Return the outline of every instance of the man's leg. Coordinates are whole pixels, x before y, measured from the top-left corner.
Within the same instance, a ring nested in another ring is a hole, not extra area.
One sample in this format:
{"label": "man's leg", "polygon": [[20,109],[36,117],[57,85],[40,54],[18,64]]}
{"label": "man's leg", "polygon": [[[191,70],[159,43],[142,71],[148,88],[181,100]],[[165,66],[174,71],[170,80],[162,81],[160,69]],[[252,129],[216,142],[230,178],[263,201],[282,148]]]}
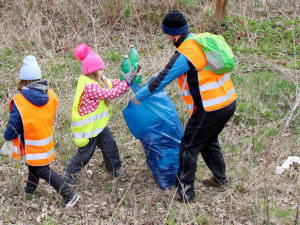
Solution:
{"label": "man's leg", "polygon": [[221,147],[220,148],[218,137],[221,132],[224,128],[226,124],[232,116],[234,113],[236,105],[234,101],[233,103],[223,109],[219,110],[215,116],[215,118],[219,118],[218,120],[218,124],[216,124],[216,128],[215,130],[207,141],[205,145],[201,150],[201,154],[206,164],[211,171],[212,171],[214,179],[205,180],[209,183],[215,184],[217,184],[213,186],[220,186],[229,182],[226,176],[226,166],[223,155]]}
{"label": "man's leg", "polygon": [[219,142],[217,138],[212,139],[208,141],[208,142],[203,149],[202,148],[201,154],[205,162],[208,167],[212,172],[215,179],[221,184],[226,184],[228,181],[226,175],[226,166],[222,152],[220,145],[219,147]]}
{"label": "man's leg", "polygon": [[179,166],[177,184],[178,192],[182,200],[187,201],[192,201],[195,197],[195,191],[194,186],[195,178],[197,167],[197,159],[200,152],[206,142],[207,137],[205,132],[203,130],[207,114],[204,110],[196,110],[191,117],[188,122],[185,129],[180,145],[180,151],[179,156],[180,164]]}
{"label": "man's leg", "polygon": [[[202,109],[196,109],[187,124],[185,130],[184,135],[181,141],[180,148],[180,164],[178,172],[178,179],[177,184],[181,184],[181,186],[178,186],[180,192],[180,188],[185,190],[185,186],[191,187],[185,192],[192,200],[195,196],[194,185],[195,179],[195,175],[197,167],[197,158],[200,152],[202,153],[204,149],[214,146],[217,150],[215,154],[220,158],[216,159],[223,160],[223,164],[219,165],[225,172],[225,165],[222,153],[219,146],[218,142],[214,141],[222,130],[227,122],[233,114],[235,109],[235,101],[228,106],[220,110],[211,112],[207,112]],[[214,162],[215,158],[210,159],[206,156],[205,161],[210,169],[215,164]],[[222,178],[222,175],[218,176]],[[209,143],[207,147],[207,143]]]}

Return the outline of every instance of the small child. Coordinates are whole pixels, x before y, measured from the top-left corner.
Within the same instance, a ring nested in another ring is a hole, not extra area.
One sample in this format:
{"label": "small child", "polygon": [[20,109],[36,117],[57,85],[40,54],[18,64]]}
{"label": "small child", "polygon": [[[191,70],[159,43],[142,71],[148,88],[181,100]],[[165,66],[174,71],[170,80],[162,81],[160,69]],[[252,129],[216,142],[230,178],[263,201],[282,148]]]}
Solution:
{"label": "small child", "polygon": [[97,54],[93,53],[90,47],[85,44],[79,44],[75,50],[75,57],[82,63],[83,74],[79,77],[73,105],[72,110],[72,129],[74,141],[79,148],[73,157],[68,162],[66,166],[64,176],[67,182],[72,185],[78,185],[82,184],[76,179],[75,175],[79,173],[84,166],[86,166],[94,154],[96,146],[101,149],[106,167],[108,173],[116,177],[124,177],[127,175],[120,171],[121,162],[117,145],[107,125],[109,119],[111,115],[111,100],[118,97],[128,90],[130,84],[135,76],[136,72],[132,70],[127,74],[123,75],[125,80],[121,82],[117,79],[110,80],[105,78],[104,71],[104,63],[101,57]]}
{"label": "small child", "polygon": [[13,156],[17,161],[24,154],[29,171],[27,183],[24,190],[26,196],[33,196],[39,183],[40,178],[46,181],[55,188],[57,192],[61,194],[63,198],[63,208],[73,207],[80,198],[70,187],[63,178],[50,168],[49,164],[54,160],[55,155],[54,151],[53,128],[53,122],[58,104],[58,100],[56,94],[48,87],[48,83],[46,79],[41,79],[41,71],[34,56],[30,55],[24,58],[22,67],[20,71],[19,81],[17,87],[20,93],[13,97],[10,103],[10,114],[9,121],[4,134],[5,141],[13,141],[14,148],[13,152]]}

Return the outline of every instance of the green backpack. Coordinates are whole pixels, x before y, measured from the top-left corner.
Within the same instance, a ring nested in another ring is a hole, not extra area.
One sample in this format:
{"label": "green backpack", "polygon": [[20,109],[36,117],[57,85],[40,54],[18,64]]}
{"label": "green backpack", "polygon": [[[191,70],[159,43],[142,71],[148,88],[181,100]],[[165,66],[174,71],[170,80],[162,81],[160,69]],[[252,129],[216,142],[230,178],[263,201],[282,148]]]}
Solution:
{"label": "green backpack", "polygon": [[224,74],[229,72],[233,70],[235,67],[236,60],[234,55],[230,47],[222,36],[208,33],[200,33],[189,37],[188,39],[191,38],[195,40],[201,47],[205,54],[207,61],[207,66],[203,69],[211,71],[216,74]]}

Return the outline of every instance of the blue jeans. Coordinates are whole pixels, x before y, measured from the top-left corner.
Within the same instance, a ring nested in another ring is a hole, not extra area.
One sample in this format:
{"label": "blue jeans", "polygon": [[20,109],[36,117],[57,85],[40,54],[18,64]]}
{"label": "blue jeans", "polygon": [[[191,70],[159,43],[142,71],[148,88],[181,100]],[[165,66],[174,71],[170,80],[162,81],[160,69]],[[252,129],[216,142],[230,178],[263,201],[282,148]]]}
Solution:
{"label": "blue jeans", "polygon": [[68,175],[73,175],[79,173],[81,169],[85,167],[90,160],[94,154],[96,147],[100,148],[102,152],[107,171],[110,173],[112,173],[120,168],[122,163],[121,162],[118,148],[114,139],[108,127],[105,127],[103,131],[96,136],[97,137],[90,138],[88,144],[82,147],[79,147],[77,151],[73,157],[69,160],[66,166],[65,171]]}

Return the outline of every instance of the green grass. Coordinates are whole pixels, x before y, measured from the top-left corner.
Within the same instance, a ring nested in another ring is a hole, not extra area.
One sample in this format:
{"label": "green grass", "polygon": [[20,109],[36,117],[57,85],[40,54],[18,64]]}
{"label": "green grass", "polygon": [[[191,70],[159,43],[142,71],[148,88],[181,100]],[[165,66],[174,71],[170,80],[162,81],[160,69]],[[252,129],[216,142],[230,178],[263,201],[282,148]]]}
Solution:
{"label": "green grass", "polygon": [[[238,98],[237,100],[238,104],[237,112],[239,115],[237,119],[240,122],[244,121],[243,126],[247,127],[256,126],[262,124],[271,124],[284,118],[291,109],[293,102],[293,98],[296,92],[296,87],[292,79],[278,70],[277,67],[281,67],[292,70],[294,69],[295,65],[294,51],[299,52],[299,45],[294,46],[294,40],[299,40],[300,23],[298,19],[294,20],[283,19],[282,17],[274,17],[267,20],[257,21],[246,20],[245,22],[242,17],[236,16],[231,16],[224,21],[218,28],[220,32],[231,45],[238,59],[238,65],[236,70],[231,77],[237,86]],[[275,136],[278,134],[273,128],[266,135]],[[293,123],[291,132],[298,133],[297,127]],[[300,60],[297,60],[297,66]],[[266,128],[261,131],[265,132]]]}
{"label": "green grass", "polygon": [[[200,180],[211,175],[201,157],[198,158],[198,170],[196,176],[196,202],[190,205],[182,204],[173,199],[174,189],[170,193],[159,190],[145,162],[145,153],[140,143],[130,133],[123,119],[122,112],[132,94],[130,91],[114,102],[113,113],[109,125],[118,145],[123,163],[123,168],[129,175],[125,181],[113,180],[106,172],[100,149],[96,150],[93,160],[78,176],[84,185],[73,188],[83,197],[78,206],[68,211],[60,211],[61,197],[53,191],[48,192],[49,185],[45,182],[41,182],[34,200],[27,200],[24,204],[20,186],[26,183],[27,167],[23,160],[17,162],[11,159],[0,156],[0,223],[37,223],[36,218],[43,213],[42,209],[46,207],[48,213],[39,219],[41,224],[88,224],[109,222],[113,224],[132,224],[138,222],[148,224],[223,224],[239,223],[268,224],[294,224],[297,206],[295,200],[299,191],[298,168],[293,168],[280,176],[273,173],[275,167],[281,163],[290,155],[297,155],[300,141],[299,108],[295,111],[295,115],[287,129],[283,126],[295,101],[296,86],[292,79],[299,83],[299,78],[289,76],[282,71],[289,70],[293,75],[295,69],[299,70],[300,63],[299,56],[299,39],[300,27],[299,19],[294,19],[288,11],[284,14],[263,12],[258,7],[244,16],[237,6],[231,10],[231,15],[223,22],[218,24],[211,21],[213,12],[212,3],[207,1],[201,10],[193,11],[193,7],[197,7],[194,0],[180,0],[172,2],[188,12],[190,27],[194,32],[199,29],[223,35],[233,49],[238,61],[236,70],[230,73],[238,95],[236,113],[220,136],[220,141],[224,154],[231,186],[223,192],[202,186]],[[119,78],[121,60],[133,42],[139,51],[145,82],[156,72],[162,70],[175,49],[162,34],[159,25],[167,8],[158,1],[142,8],[131,1],[109,1],[88,11],[96,20],[96,36],[92,28],[93,20],[78,18],[78,11],[68,18],[75,21],[73,28],[80,34],[80,38],[74,34],[74,39],[65,39],[74,47],[65,52],[55,52],[53,45],[47,48],[41,44],[50,42],[41,42],[24,39],[17,41],[13,37],[7,40],[6,33],[0,32],[1,41],[12,40],[0,48],[0,107],[4,109],[0,111],[0,132],[3,133],[9,114],[8,103],[17,92],[15,88],[20,67],[25,54],[32,54],[37,57],[44,78],[48,79],[59,99],[59,107],[55,120],[56,159],[53,167],[61,175],[67,161],[74,155],[77,149],[72,139],[70,126],[71,120],[71,110],[77,79],[81,74],[81,64],[73,56],[73,48],[80,42],[85,42],[96,46],[106,65],[107,76],[111,78]],[[183,126],[187,123],[189,117],[179,92],[178,85],[175,81],[165,88],[174,103]],[[28,18],[23,17],[23,12],[32,12],[19,6],[13,8],[20,17],[19,23],[30,22]],[[54,10],[53,19],[63,19],[64,11]],[[76,26],[81,20],[85,23],[78,31]],[[39,209],[33,209],[29,204],[37,204]],[[3,135],[0,135],[0,144],[4,143]],[[47,54],[40,50],[44,48],[48,50]],[[101,23],[108,20],[107,27]],[[72,9],[71,4],[66,10]]]}
{"label": "green grass", "polygon": [[[234,52],[241,54],[250,54],[257,55],[260,61],[259,57],[265,60],[272,60],[276,66],[282,66],[286,68],[293,68],[296,64],[299,69],[299,57],[295,62],[294,58],[295,52],[299,52],[300,48],[295,41],[299,39],[300,31],[300,24],[299,19],[291,20],[275,17],[268,20],[258,21],[253,21],[249,20],[245,21],[241,17],[235,16],[231,16],[224,21],[220,26],[221,33],[232,46]],[[263,63],[258,61],[257,64],[261,64]]]}

